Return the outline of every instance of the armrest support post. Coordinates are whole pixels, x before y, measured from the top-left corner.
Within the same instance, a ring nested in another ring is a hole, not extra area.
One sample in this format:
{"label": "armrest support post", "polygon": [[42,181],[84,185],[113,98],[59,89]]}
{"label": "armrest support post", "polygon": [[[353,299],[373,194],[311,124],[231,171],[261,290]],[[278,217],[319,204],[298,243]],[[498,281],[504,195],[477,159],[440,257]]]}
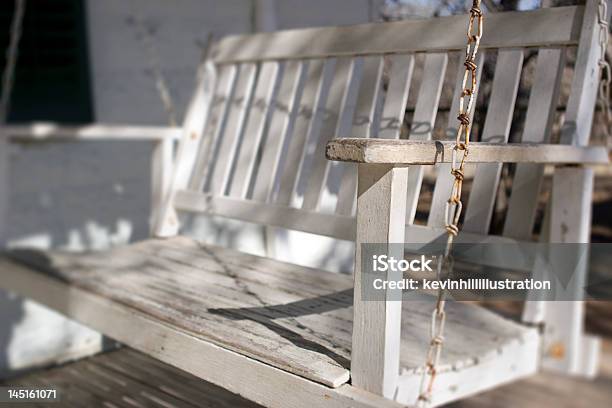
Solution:
{"label": "armrest support post", "polygon": [[170,188],[172,174],[173,162],[174,141],[168,137],[155,142],[155,144],[151,159],[151,218],[150,223],[151,233],[153,233],[155,226],[159,223],[160,212]]}
{"label": "armrest support post", "polygon": [[[362,262],[362,245],[370,243],[400,243],[404,242],[406,212],[407,174],[408,169],[385,165],[367,164],[358,164],[357,228],[356,239],[354,287],[354,318],[352,344],[351,373],[353,386],[393,399],[395,395],[399,373],[399,363],[402,302],[398,300],[396,291],[386,290],[386,301],[364,300],[362,290],[362,276],[364,269]],[[403,255],[401,249],[403,245],[387,245],[388,255],[401,259]],[[388,279],[396,279],[389,273]],[[401,289],[399,295],[401,300]]]}

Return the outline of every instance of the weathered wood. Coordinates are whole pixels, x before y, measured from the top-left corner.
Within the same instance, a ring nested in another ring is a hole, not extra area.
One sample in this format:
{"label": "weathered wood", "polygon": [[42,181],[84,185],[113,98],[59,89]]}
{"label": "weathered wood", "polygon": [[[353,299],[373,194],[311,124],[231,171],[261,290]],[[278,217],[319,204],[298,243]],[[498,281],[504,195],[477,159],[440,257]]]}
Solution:
{"label": "weathered wood", "polygon": [[[227,37],[219,42],[212,51],[212,59],[218,63],[286,59],[319,58],[331,56],[380,54],[389,53],[408,53],[422,51],[463,50],[465,46],[465,16],[459,15],[431,20],[420,20],[367,24],[344,27],[335,27],[304,29],[252,35]],[[580,22],[583,14],[583,7],[561,7],[542,10],[523,12],[493,13],[487,17],[487,26],[496,28],[482,38],[481,47],[486,48],[524,47],[548,45],[574,45],[578,43]],[[527,31],[517,27],[530,27]]]}
{"label": "weathered wood", "polygon": [[[482,135],[481,142],[487,142],[504,143],[508,141],[509,134],[514,112],[514,107],[520,79],[524,53],[524,49],[508,49],[499,51],[497,59],[495,74],[489,101],[486,120]],[[503,163],[478,164],[473,180],[464,221],[463,230],[473,232],[487,233],[489,228],[497,195],[498,185]]]}
{"label": "weathered wood", "polygon": [[[448,55],[445,53],[431,53],[426,55],[424,64],[423,73],[424,76],[420,87],[417,101],[409,135],[409,140],[430,140],[432,136],[433,131],[448,61]],[[407,217],[407,223],[410,224],[414,222],[420,193],[424,170],[422,166],[411,166],[408,176],[407,207],[406,209]]]}
{"label": "weathered wood", "polygon": [[214,215],[218,215],[263,225],[279,227],[352,241],[355,237],[355,218],[351,216],[343,216],[311,211],[269,203],[263,203],[251,200],[241,200],[228,197],[211,195],[182,190],[177,193],[175,200],[175,205],[178,210]]}
{"label": "weathered wood", "polygon": [[[404,119],[414,65],[414,55],[396,55],[389,57],[391,71],[383,109],[380,122],[380,129],[377,136],[380,138],[399,139]],[[435,93],[435,89],[428,90]],[[422,83],[427,82],[425,78]],[[427,72],[427,68],[423,71]]]}
{"label": "weathered wood", "polygon": [[[201,191],[205,188],[210,188],[211,178],[212,172],[214,168],[214,158],[218,156],[222,139],[227,125],[227,121],[232,104],[237,81],[238,69],[237,65],[227,65],[219,68],[218,79],[211,102],[210,111],[210,119],[205,127],[203,137],[198,149],[197,158],[194,166],[191,170],[191,174],[183,177],[190,177],[189,187],[194,190]],[[190,141],[184,141],[192,150],[194,147]]]}
{"label": "weathered wood", "polygon": [[139,126],[133,125],[101,124],[78,126],[71,126],[45,122],[33,122],[35,123],[20,125],[10,125],[4,126],[4,133],[12,142],[43,141],[100,140],[158,140],[168,138],[174,140],[179,140],[182,134],[182,129],[178,127]]}
{"label": "weathered wood", "polygon": [[[448,169],[454,142],[429,142],[449,53],[465,48],[465,15],[440,19],[305,30],[232,37],[220,42],[207,66],[220,80],[200,81],[186,120],[170,190],[167,194],[167,172],[154,170],[154,177],[159,179],[153,206],[162,207],[156,232],[161,236],[176,235],[179,225],[175,210],[203,213],[357,241],[355,279],[203,245],[181,238],[148,241],[115,251],[80,256],[45,253],[21,261],[0,259],[0,285],[31,297],[151,355],[269,406],[394,406],[391,402],[357,388],[405,403],[414,403],[427,345],[433,299],[401,303],[390,301],[399,292],[387,291],[387,302],[361,302],[361,243],[402,242],[407,231],[411,240],[423,242],[440,236],[441,217],[451,180]],[[568,124],[586,125],[580,132],[564,130],[563,141],[581,145],[592,120],[594,44],[594,5],[589,2],[581,31],[583,7],[490,15],[487,22],[497,28],[484,37],[482,48],[501,48],[484,137],[502,135],[506,141],[523,54],[515,47],[555,47],[539,52],[537,77],[546,77],[547,62],[556,62],[552,91],[533,88],[526,131],[548,136],[562,64],[562,47],[577,44],[581,32],[578,63],[568,110]],[[442,388],[434,403],[441,403],[533,372],[538,361],[537,333],[472,305],[457,304],[448,309],[447,341],[438,371],[437,387]],[[472,143],[469,163],[491,163],[478,169],[465,227],[478,233],[463,235],[457,240],[490,240],[486,235],[501,163],[588,164],[609,163],[606,149],[539,144]],[[561,365],[568,371],[581,372],[587,364],[576,364],[584,356],[593,366],[593,342],[581,336],[581,309],[571,306],[548,314],[551,341],[568,332],[568,355]],[[570,190],[593,182],[589,168],[557,168],[551,229],[590,203],[590,192]],[[432,125],[420,135],[414,125],[409,140],[397,140],[404,114],[415,52],[425,51],[425,70],[413,121]],[[411,226],[422,179],[422,167],[408,173],[407,165],[441,164],[428,227]],[[358,216],[354,217],[355,172],[344,170],[335,210],[320,207],[335,194],[327,179],[334,181],[342,164],[326,162],[322,152],[327,148],[328,158],[359,163]],[[86,367],[68,370],[72,380],[87,372],[87,392],[114,383],[103,371]],[[144,138],[163,140],[155,154],[169,163],[171,139],[164,131]],[[463,70],[461,65],[448,124],[454,127]],[[324,144],[333,135],[382,136],[383,140],[347,139]],[[381,87],[384,60],[394,62],[388,89]],[[67,132],[74,138],[96,138],[104,128]],[[581,236],[589,231],[585,217],[568,229]],[[577,186],[558,188],[564,173]],[[38,134],[55,135],[67,129],[38,130]],[[380,127],[380,118],[394,122],[390,128]],[[387,247],[400,258],[404,247]],[[480,378],[481,369],[495,374]],[[134,402],[147,405],[142,394]],[[110,402],[125,405],[116,395]],[[563,192],[574,197],[563,203]],[[477,61],[480,75],[483,53]],[[552,238],[566,230],[551,231]],[[168,403],[185,405],[173,398]],[[132,129],[127,137],[138,138]]]}
{"label": "weathered wood", "polygon": [[[457,370],[437,377],[433,387],[431,402],[431,406],[441,406],[457,399],[456,394],[463,394],[467,388],[471,390],[472,395],[494,388],[518,378],[530,377],[538,371],[538,358],[541,339],[535,327],[519,342],[515,342],[495,355],[483,356],[477,364],[464,366]],[[418,406],[418,399],[422,377],[421,373],[405,373],[399,378],[398,400],[405,401],[411,405]],[[464,404],[462,399],[458,404]]]}
{"label": "weathered wood", "polygon": [[[587,284],[588,259],[585,255],[589,252],[582,253],[574,248],[569,248],[564,252],[569,256],[573,254],[576,258],[571,259],[551,257],[551,267],[556,269],[558,274],[571,273],[563,289],[564,293],[559,295],[561,299],[576,299],[572,301],[552,301],[544,302],[544,336],[543,363],[545,367],[573,374],[586,374],[582,370],[584,331],[584,315],[585,303],[580,299]],[[552,189],[549,238],[552,245],[588,243],[590,239],[591,212],[593,185],[593,169],[573,167],[555,168]],[[567,265],[577,265],[573,271],[567,271]]]}
{"label": "weathered wood", "polygon": [[240,66],[235,90],[229,108],[229,114],[223,136],[220,139],[220,149],[214,165],[210,190],[217,194],[225,194],[228,188],[236,161],[238,151],[244,132],[249,111],[251,104],[257,72],[257,65],[249,63]]}
{"label": "weathered wood", "polygon": [[303,170],[303,177],[305,188],[302,208],[308,210],[317,210],[321,202],[322,193],[326,186],[330,166],[330,162],[325,159],[325,146],[337,129],[338,120],[340,116],[341,103],[350,80],[351,59],[341,58],[336,61],[335,71],[325,103],[317,105],[318,114],[314,117],[309,130],[308,140],[313,144],[314,150],[308,157]]}
{"label": "weathered wood", "polygon": [[169,139],[156,142],[152,155],[151,164],[151,204],[150,227],[153,233],[160,220],[160,212],[167,198],[170,193],[172,172],[173,168],[174,142]]}
{"label": "weathered wood", "polygon": [[[562,75],[565,63],[565,50],[560,48],[539,49],[533,86],[530,94],[524,128],[521,139],[522,143],[547,143],[550,139],[550,135],[560,91]],[[516,167],[504,225],[503,235],[526,240],[531,240],[537,207],[537,202],[544,171],[544,167],[538,164],[522,163]]]}
{"label": "weathered wood", "polygon": [[[350,129],[347,134],[352,134],[358,137],[376,137],[380,126],[376,116],[380,105],[382,89],[382,80],[384,61],[383,57],[364,57],[363,74],[360,79],[361,84],[356,102],[354,113],[348,118],[350,126],[346,126]],[[356,202],[357,182],[357,171],[353,165],[336,163],[337,173],[341,174],[337,201],[335,210],[337,214],[353,215]],[[337,134],[341,135],[346,133],[339,128]],[[398,69],[409,69],[409,67],[399,65]]]}
{"label": "weathered wood", "polygon": [[229,195],[238,198],[245,198],[249,190],[255,169],[258,154],[262,142],[266,137],[265,133],[271,116],[275,108],[272,103],[282,78],[282,66],[277,62],[267,62],[262,64],[259,74],[256,87],[248,116],[248,122],[245,129],[246,137],[240,142],[239,155],[236,161],[236,166],[230,188]]}
{"label": "weathered wood", "polygon": [[[347,138],[345,139],[336,139],[328,143],[326,153],[328,159],[333,160],[373,164],[394,164],[399,165],[451,163],[452,153],[455,143],[448,141],[423,141]],[[517,163],[584,164],[590,165],[601,164],[607,164],[609,161],[606,148],[600,147],[579,147],[563,145],[516,143],[497,143],[471,142],[470,147],[469,159],[470,163]]]}
{"label": "weathered wood", "polygon": [[[494,390],[476,395],[459,402],[449,405],[449,408],[485,408],[493,406],[500,408],[513,408],[519,406],[524,408],[563,407],[569,408],[581,406],[608,406],[610,402],[610,389],[612,385],[612,349],[610,340],[606,340],[603,345],[603,351],[600,363],[600,373],[595,380],[583,379],[558,373],[542,372],[520,381],[502,386]],[[608,319],[607,312],[594,318],[599,322],[605,323]],[[601,302],[602,309],[606,308],[606,303]]]}
{"label": "weathered wood", "polygon": [[[79,321],[83,322],[136,349],[203,379],[265,406],[283,408],[311,407],[315,404],[339,408],[350,407],[401,407],[396,403],[347,385],[333,389],[292,374],[197,338],[191,334],[163,323],[141,312],[79,288],[70,286],[37,273],[33,273],[24,268],[19,273],[21,280],[25,279],[30,281],[11,287]],[[78,307],[71,306],[63,300],[68,298],[79,303]],[[3,279],[2,286],[9,283]]]}
{"label": "weathered wood", "polygon": [[271,123],[267,141],[265,145],[260,166],[255,183],[253,199],[257,201],[268,202],[272,199],[276,186],[279,173],[284,164],[283,147],[292,135],[306,78],[307,65],[303,62],[293,61],[286,64],[283,80],[276,101],[276,108]]}
{"label": "weathered wood", "polygon": [[[153,234],[157,236],[171,236],[177,233],[179,226],[178,217],[173,207],[174,195],[177,190],[187,187],[192,169],[195,164],[197,149],[208,120],[213,97],[217,81],[217,72],[213,65],[207,63],[200,67],[196,89],[188,107],[183,126],[183,134],[177,150],[176,161],[167,192],[164,187],[160,187],[160,195],[163,195],[160,208],[155,210],[156,218],[153,225]],[[159,153],[163,160],[168,160],[170,145],[164,145]]]}
{"label": "weathered wood", "polygon": [[[110,251],[85,255],[65,253],[12,254],[13,258],[29,263],[29,267],[15,261],[0,257],[0,286],[29,297],[145,353],[267,406],[310,406],[324,400],[332,406],[385,406],[384,401],[351,386],[339,385],[347,380],[351,349],[353,279],[349,276],[329,273],[241,253],[233,250],[198,244],[190,239],[178,237],[170,239],[146,241]],[[440,378],[453,373],[455,367],[477,364],[480,357],[489,356],[495,360],[500,351],[529,339],[532,331],[474,305],[457,303],[448,313],[447,336],[456,340],[447,344],[440,367]],[[435,299],[426,296],[403,304],[402,325],[405,331],[401,341],[400,366],[404,373],[419,372],[427,343],[430,314]],[[304,378],[339,386],[335,390]],[[459,397],[470,390],[460,390],[454,397]],[[287,391],[287,396],[278,394],[281,388]]]}
{"label": "weathered wood", "polygon": [[279,190],[276,202],[285,205],[294,204],[296,189],[304,165],[307,136],[319,126],[320,118],[322,109],[317,108],[325,103],[328,94],[335,65],[335,59],[317,60],[308,62],[308,73],[307,80],[296,120],[295,128],[288,147],[286,159],[282,168]]}
{"label": "weathered wood", "polygon": [[560,142],[566,144],[587,145],[590,137],[596,101],[598,92],[599,74],[598,62],[601,56],[601,49],[599,45],[600,28],[598,20],[598,2],[590,1],[585,5],[584,16],[581,27],[580,40],[573,79],[564,122],[562,129]]}
{"label": "weathered wood", "polygon": [[[351,367],[352,382],[355,386],[388,398],[394,398],[397,392],[400,356],[402,297],[401,290],[385,290],[385,301],[369,301],[363,298],[363,277],[366,267],[362,263],[362,246],[367,244],[388,243],[388,256],[398,259],[403,259],[403,245],[392,245],[404,241],[407,169],[376,165],[361,164],[358,168],[357,228],[356,235],[353,301],[353,321]],[[386,276],[388,280],[401,280],[401,272],[389,271]]]}

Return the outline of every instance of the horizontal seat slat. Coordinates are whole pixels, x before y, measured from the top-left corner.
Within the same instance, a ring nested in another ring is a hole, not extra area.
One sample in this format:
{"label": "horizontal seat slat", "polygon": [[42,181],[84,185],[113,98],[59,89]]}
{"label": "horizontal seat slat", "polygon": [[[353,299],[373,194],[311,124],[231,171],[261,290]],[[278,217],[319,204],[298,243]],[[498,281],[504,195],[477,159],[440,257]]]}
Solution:
{"label": "horizontal seat slat", "polygon": [[[388,23],[378,23],[339,27],[316,28],[233,36],[221,40],[213,49],[212,60],[219,63],[307,58],[319,58],[331,56],[363,55],[393,53],[405,53],[441,50],[462,50],[465,46],[465,15],[457,15],[430,20],[412,20]],[[496,28],[488,31],[480,43],[483,48],[526,47],[537,46],[576,45],[579,37],[579,29],[584,11],[583,7],[557,7],[525,12],[494,13],[487,15],[487,26]],[[526,29],[517,30],[518,26]]]}
{"label": "horizontal seat slat", "polygon": [[[455,141],[423,141],[346,138],[333,140],[327,144],[326,157],[331,160],[375,164],[402,164],[406,165],[417,164],[433,165],[440,163],[452,163],[452,152],[455,146]],[[530,163],[553,164],[585,164],[589,165],[609,163],[608,152],[605,147],[581,147],[565,145],[514,143],[496,143],[472,142],[470,146],[467,162],[472,163]]]}
{"label": "horizontal seat slat", "polygon": [[[216,384],[222,384],[246,397],[277,407],[285,405],[264,400],[253,389],[279,383],[313,391],[317,383],[326,386],[326,406],[367,406],[344,400],[344,404],[331,404],[331,397],[347,386],[351,351],[352,301],[352,277],[294,265],[196,242],[184,236],[168,239],[149,240],[108,251],[86,254],[33,251],[8,253],[0,258],[0,285],[49,306],[134,348]],[[447,334],[460,341],[449,344],[441,358],[439,377],[453,376],[457,369],[489,364],[495,369],[502,356],[529,355],[530,348],[537,343],[536,332],[473,305],[458,303],[447,315]],[[417,334],[402,337],[401,369],[408,380],[420,378],[434,297],[419,296],[404,304],[403,326]],[[242,387],[245,378],[228,376],[228,371],[236,375],[249,369],[251,389]],[[294,408],[308,405],[293,403]],[[368,406],[386,406],[373,402]]]}

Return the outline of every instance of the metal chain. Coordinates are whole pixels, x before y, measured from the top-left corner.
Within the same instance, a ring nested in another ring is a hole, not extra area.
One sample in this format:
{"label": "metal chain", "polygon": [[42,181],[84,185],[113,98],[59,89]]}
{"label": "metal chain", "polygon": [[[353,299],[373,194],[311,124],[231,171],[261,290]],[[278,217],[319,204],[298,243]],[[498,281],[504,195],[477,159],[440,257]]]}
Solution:
{"label": "metal chain", "polygon": [[[483,29],[483,17],[480,0],[473,0],[469,18],[467,33],[467,44],[464,64],[465,70],[462,82],[462,92],[460,96],[458,117],[459,125],[456,136],[456,140],[452,155],[451,173],[454,179],[450,197],[446,203],[445,216],[447,239],[443,262],[439,262],[438,273],[438,279],[442,278],[442,264],[449,271],[453,270],[451,251],[454,240],[459,231],[458,225],[463,206],[461,199],[465,163],[468,156],[471,127],[470,114],[473,108],[477,87],[477,69],[476,60]],[[424,371],[420,386],[419,401],[421,405],[429,404],[440,358],[444,341],[444,331],[446,315],[445,309],[446,295],[445,290],[439,289],[435,310],[433,309],[430,332],[430,342]]]}
{"label": "metal chain", "polygon": [[[153,38],[153,30],[147,27],[144,20],[139,12],[135,11],[134,16],[134,22],[138,31],[148,56],[150,69],[151,69],[155,80],[155,85],[167,115],[169,125],[174,127],[178,125],[175,105],[171,96],[165,77],[161,68],[161,63],[158,49]],[[137,6],[135,5],[136,10]]]}
{"label": "metal chain", "polygon": [[18,50],[19,42],[21,37],[23,20],[26,6],[26,0],[15,0],[15,9],[10,31],[10,40],[9,45],[6,51],[6,64],[2,76],[2,93],[0,97],[0,124],[6,123],[10,107],[10,101],[15,79],[15,72],[18,56]]}
{"label": "metal chain", "polygon": [[610,64],[606,61],[606,55],[608,46],[609,34],[609,24],[607,20],[607,0],[599,0],[598,5],[599,36],[600,50],[600,58],[598,62],[600,72],[599,73],[600,80],[598,94],[598,102],[604,116],[604,134],[605,142],[609,145],[612,141],[612,109],[610,103],[611,92],[610,91],[610,83],[612,79]]}

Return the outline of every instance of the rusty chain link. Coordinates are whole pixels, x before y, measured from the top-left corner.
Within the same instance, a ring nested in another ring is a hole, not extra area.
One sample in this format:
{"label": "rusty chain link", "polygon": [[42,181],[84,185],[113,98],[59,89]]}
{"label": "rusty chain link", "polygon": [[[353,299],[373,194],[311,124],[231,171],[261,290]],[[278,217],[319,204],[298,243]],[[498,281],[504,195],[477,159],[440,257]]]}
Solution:
{"label": "rusty chain link", "polygon": [[[445,219],[447,235],[447,242],[444,255],[444,260],[438,264],[437,278],[441,280],[443,265],[448,270],[452,270],[452,260],[450,255],[454,239],[459,231],[458,225],[463,206],[461,199],[465,163],[468,156],[471,127],[470,114],[473,108],[477,85],[477,68],[476,59],[483,30],[483,16],[480,0],[473,0],[472,6],[469,12],[469,22],[467,32],[467,44],[464,64],[465,70],[462,82],[462,92],[460,96],[458,117],[459,125],[456,135],[456,140],[452,155],[451,173],[454,179],[450,197],[446,203],[445,212]],[[444,341],[444,330],[446,317],[445,306],[445,289],[439,289],[435,310],[433,310],[430,332],[430,341],[418,399],[419,405],[427,405],[431,400],[431,396]]]}
{"label": "rusty chain link", "polygon": [[612,136],[611,132],[612,124],[612,109],[610,103],[610,84],[612,77],[610,65],[606,59],[606,54],[608,46],[609,34],[609,24],[607,20],[607,0],[599,0],[598,5],[599,38],[600,48],[600,57],[598,62],[599,68],[599,79],[598,102],[604,116],[604,132],[603,137],[605,138],[604,142],[608,144],[609,148],[612,141]]}

